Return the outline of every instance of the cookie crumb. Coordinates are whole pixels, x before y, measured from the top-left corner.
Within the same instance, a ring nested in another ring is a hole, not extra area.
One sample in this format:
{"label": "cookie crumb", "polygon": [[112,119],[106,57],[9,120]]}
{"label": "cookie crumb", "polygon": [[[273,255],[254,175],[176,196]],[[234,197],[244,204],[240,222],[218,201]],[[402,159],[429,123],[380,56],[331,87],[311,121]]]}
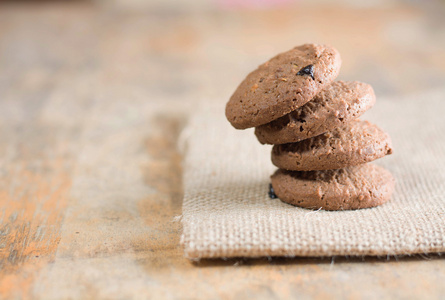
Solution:
{"label": "cookie crumb", "polygon": [[277,197],[274,191],[273,187],[271,183],[269,183],[269,190],[268,194],[271,199],[276,199]]}

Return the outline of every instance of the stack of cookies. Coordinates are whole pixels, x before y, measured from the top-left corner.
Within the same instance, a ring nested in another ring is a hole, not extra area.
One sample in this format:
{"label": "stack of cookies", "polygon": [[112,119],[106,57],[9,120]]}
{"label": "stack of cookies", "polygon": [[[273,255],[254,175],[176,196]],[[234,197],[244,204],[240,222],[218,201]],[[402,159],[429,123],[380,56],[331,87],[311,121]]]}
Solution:
{"label": "stack of cookies", "polygon": [[261,144],[273,144],[272,161],[279,169],[272,175],[269,194],[287,203],[306,208],[332,210],[344,210],[374,207],[384,203],[390,199],[394,186],[394,179],[388,171],[381,167],[367,163],[392,153],[390,136],[374,124],[356,119],[375,104],[375,95],[370,85],[358,82],[333,81],[339,74],[341,59],[337,50],[327,45],[304,44],[284,53],[279,54],[250,73],[239,86],[226,105],[226,117],[237,130],[255,127],[255,133]]}

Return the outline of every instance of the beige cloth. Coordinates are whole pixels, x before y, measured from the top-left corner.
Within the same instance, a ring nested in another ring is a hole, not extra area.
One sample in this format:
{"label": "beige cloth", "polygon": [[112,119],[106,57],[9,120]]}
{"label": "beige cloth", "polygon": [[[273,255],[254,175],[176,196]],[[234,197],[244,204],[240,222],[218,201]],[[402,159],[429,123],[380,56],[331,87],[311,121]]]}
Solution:
{"label": "beige cloth", "polygon": [[380,207],[355,211],[313,211],[292,206],[268,197],[269,177],[275,169],[270,162],[270,147],[258,144],[252,129],[241,131],[233,129],[224,117],[224,104],[204,106],[191,118],[186,141],[184,176],[183,229],[182,242],[185,248],[185,256],[191,259],[219,257],[302,256],[365,255],[392,255],[439,252],[445,252],[445,89],[415,96],[387,99],[379,99],[375,107],[365,114],[362,119],[369,119],[391,134],[395,154],[374,162],[389,169],[397,180],[396,189],[391,201]]}

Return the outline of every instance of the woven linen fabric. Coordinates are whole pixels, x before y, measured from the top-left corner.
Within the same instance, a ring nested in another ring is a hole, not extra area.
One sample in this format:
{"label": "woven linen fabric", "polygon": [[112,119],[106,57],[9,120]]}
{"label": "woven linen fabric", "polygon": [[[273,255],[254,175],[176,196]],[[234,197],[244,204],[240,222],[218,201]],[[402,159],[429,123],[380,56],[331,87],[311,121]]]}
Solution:
{"label": "woven linen fabric", "polygon": [[185,249],[185,256],[191,259],[226,257],[368,255],[400,255],[422,253],[445,252],[445,89],[407,97],[377,99],[377,104],[361,118],[371,120],[390,134],[393,141],[394,154],[373,162],[390,170],[396,179],[396,186],[392,199],[380,207],[351,211],[314,211],[296,207],[268,197],[268,187],[271,175],[276,169],[270,162],[271,146],[262,145],[257,141],[252,130],[235,130],[224,117],[224,103],[201,106],[191,118],[187,131],[184,170],[184,196],[182,222],[183,226],[182,242]]}

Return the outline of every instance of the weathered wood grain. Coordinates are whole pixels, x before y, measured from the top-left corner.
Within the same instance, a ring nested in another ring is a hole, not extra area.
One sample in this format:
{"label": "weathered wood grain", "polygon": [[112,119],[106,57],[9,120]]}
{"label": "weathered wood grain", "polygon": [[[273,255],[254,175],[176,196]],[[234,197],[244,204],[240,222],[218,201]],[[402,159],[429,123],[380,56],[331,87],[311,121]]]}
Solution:
{"label": "weathered wood grain", "polygon": [[183,6],[165,10],[156,8],[118,11],[110,8],[82,4],[0,5],[0,298],[68,299],[187,298],[396,298],[439,298],[444,294],[445,262],[441,256],[402,258],[266,259],[191,262],[183,258],[179,243],[180,223],[173,220],[181,213],[182,182],[181,156],[177,149],[177,142],[188,112],[200,101],[226,101],[240,80],[253,68],[276,53],[305,42],[329,42],[339,49],[343,58],[341,79],[366,81],[374,86],[378,96],[390,94],[403,94],[437,87],[445,83],[445,24],[439,3],[432,9],[398,4],[386,5],[382,3],[370,7],[314,5],[302,4],[270,11],[190,10]]}
{"label": "weathered wood grain", "polygon": [[71,147],[77,140],[77,128],[61,128],[60,125],[42,122],[39,118],[41,111],[30,109],[24,112],[26,120],[16,121],[13,115],[2,114],[1,128],[0,159],[1,163],[0,186],[0,206],[1,212],[0,243],[0,266],[2,276],[0,282],[0,294],[8,296],[14,296],[23,291],[29,291],[31,283],[39,268],[53,261],[60,239],[62,222],[69,200],[69,193],[71,185],[71,174],[75,153]]}

